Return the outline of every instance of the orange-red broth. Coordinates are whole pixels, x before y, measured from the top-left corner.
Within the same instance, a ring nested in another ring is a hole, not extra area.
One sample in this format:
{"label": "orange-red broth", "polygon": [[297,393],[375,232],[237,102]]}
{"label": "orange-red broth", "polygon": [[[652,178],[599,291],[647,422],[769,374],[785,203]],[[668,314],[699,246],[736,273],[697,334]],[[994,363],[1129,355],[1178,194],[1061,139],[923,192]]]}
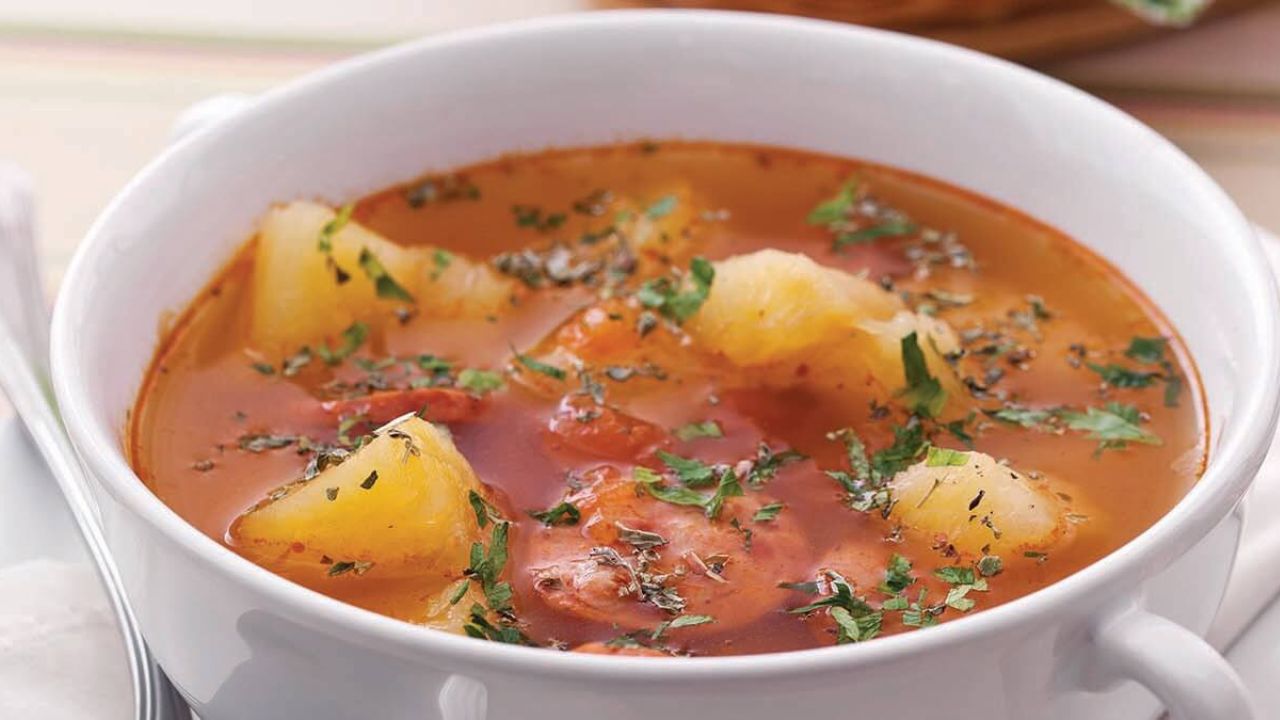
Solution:
{"label": "orange-red broth", "polygon": [[[554,151],[512,156],[462,169],[457,176],[479,192],[414,207],[411,183],[365,197],[355,205],[353,220],[403,245],[429,244],[475,260],[600,228],[611,220],[573,212],[573,203],[601,189],[644,205],[667,187],[691,188],[698,216],[687,232],[698,254],[713,260],[766,248],[805,253],[824,265],[892,280],[897,289],[921,293],[932,288],[972,296],[971,304],[936,311],[956,330],[1009,325],[1010,312],[1029,312],[1028,295],[1038,296],[1049,313],[1032,332],[1011,331],[1030,356],[993,360],[1004,376],[991,387],[1028,406],[1085,408],[1119,400],[1144,412],[1144,428],[1163,442],[1104,451],[1083,432],[1033,430],[987,418],[980,409],[1001,407],[999,399],[950,398],[979,410],[967,428],[976,447],[1027,474],[1055,478],[1073,513],[1070,540],[1040,556],[1006,556],[988,591],[969,593],[978,610],[998,605],[1067,576],[1130,540],[1168,510],[1195,483],[1204,463],[1207,431],[1195,371],[1175,332],[1117,270],[1060,233],[1012,210],[939,182],[868,163],[767,147],[675,142]],[[842,446],[826,437],[835,428],[854,427],[873,450],[886,446],[907,415],[893,397],[883,399],[890,411],[852,411],[800,390],[718,390],[715,372],[695,379],[673,373],[646,393],[622,401],[621,409],[665,429],[715,419],[725,437],[665,441],[670,453],[729,463],[754,456],[758,441],[808,454],[813,461],[786,465],[763,492],[786,507],[770,528],[749,521],[757,500],[710,522],[695,508],[668,506],[660,515],[684,524],[713,522],[796,536],[773,549],[791,557],[758,560],[781,576],[736,572],[734,564],[758,562],[739,544],[739,532],[716,528],[734,538],[725,575],[734,586],[727,599],[775,592],[777,607],[731,627],[705,626],[669,632],[657,646],[694,655],[757,653],[833,644],[830,619],[786,613],[815,597],[776,589],[777,582],[812,580],[831,547],[845,542],[881,566],[895,552],[911,560],[918,587],[929,586],[934,603],[947,588],[929,575],[934,568],[970,561],[944,556],[935,539],[906,533],[898,539],[880,514],[851,510],[840,487],[822,471],[847,467]],[[250,241],[166,334],[136,405],[129,431],[132,465],[160,498],[209,537],[225,543],[235,518],[279,486],[298,478],[309,458],[291,448],[254,453],[238,449],[236,439],[248,433],[298,434],[330,442],[337,434],[332,417],[314,412],[332,378],[362,376],[349,362],[332,369],[315,362],[292,378],[263,375],[250,367],[248,324],[254,241]],[[581,528],[545,529],[524,511],[547,508],[566,496],[566,478],[581,480],[603,464],[627,471],[629,458],[604,459],[576,451],[546,430],[559,402],[509,382],[506,390],[489,394],[478,418],[449,425],[455,442],[514,523],[505,577],[513,584],[519,625],[532,641],[567,648],[616,638],[625,631],[600,614],[580,614],[544,603],[534,589],[529,559],[551,533],[589,532]],[[465,322],[385,316],[356,356],[372,359],[432,353],[462,366],[502,370],[511,360],[511,348],[532,348],[597,300],[593,288],[543,288],[494,318]],[[976,261],[976,269],[935,265],[921,278],[905,251],[912,239],[886,237],[833,252],[829,230],[805,221],[813,207],[836,194],[850,178],[918,225],[954,232]],[[1106,388],[1088,363],[1141,366],[1123,354],[1134,336],[1169,338],[1170,370],[1185,381],[1176,408],[1163,405],[1161,384],[1141,389]],[[422,618],[427,597],[412,581],[379,581],[376,568],[310,583],[315,589],[356,605],[412,622]],[[548,233],[518,225],[512,211],[518,204],[566,214],[567,222]],[[898,612],[886,612],[883,633],[903,631]],[[936,444],[962,449],[958,439],[935,428]],[[648,628],[671,616],[646,606]],[[857,587],[875,606],[885,597],[873,587]],[[685,612],[715,616],[726,607],[690,607]],[[671,332],[665,324],[641,341],[645,344]],[[948,607],[937,619],[946,621],[964,614]],[[662,470],[650,453],[641,462]],[[563,392],[580,388],[571,376]]]}

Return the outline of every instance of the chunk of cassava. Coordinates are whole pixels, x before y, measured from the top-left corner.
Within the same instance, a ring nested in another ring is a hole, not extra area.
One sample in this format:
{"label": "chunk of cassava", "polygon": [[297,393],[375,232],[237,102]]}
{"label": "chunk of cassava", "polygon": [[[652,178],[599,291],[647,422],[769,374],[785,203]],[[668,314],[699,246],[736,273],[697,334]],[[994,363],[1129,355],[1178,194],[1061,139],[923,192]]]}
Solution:
{"label": "chunk of cassava", "polygon": [[894,501],[890,519],[909,529],[949,543],[964,556],[974,558],[984,553],[1012,556],[1028,551],[1043,551],[1064,540],[1069,528],[1061,502],[1045,485],[1032,481],[988,455],[974,451],[964,453],[944,451],[911,466],[894,477],[889,485]]}
{"label": "chunk of cassava", "polygon": [[368,581],[380,579],[415,578],[425,593],[459,580],[467,566],[470,544],[482,538],[469,500],[470,491],[486,492],[465,458],[458,452],[446,432],[413,415],[379,429],[373,440],[335,466],[328,467],[310,480],[287,485],[237,519],[229,534],[234,547],[248,558],[279,573],[308,585],[326,581]]}

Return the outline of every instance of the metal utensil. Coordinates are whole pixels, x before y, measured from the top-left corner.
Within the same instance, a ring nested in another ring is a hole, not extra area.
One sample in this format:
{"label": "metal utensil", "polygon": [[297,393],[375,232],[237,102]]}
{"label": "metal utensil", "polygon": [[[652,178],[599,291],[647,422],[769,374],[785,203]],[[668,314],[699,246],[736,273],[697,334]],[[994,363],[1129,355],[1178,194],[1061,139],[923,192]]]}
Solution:
{"label": "metal utensil", "polygon": [[33,205],[30,181],[24,172],[14,166],[0,163],[0,387],[10,400],[56,480],[69,507],[115,613],[129,658],[137,720],[170,720],[191,718],[191,711],[159,667],[141,635],[106,544],[86,475],[60,420],[49,387],[48,352],[48,315],[46,301],[41,285],[34,241]]}

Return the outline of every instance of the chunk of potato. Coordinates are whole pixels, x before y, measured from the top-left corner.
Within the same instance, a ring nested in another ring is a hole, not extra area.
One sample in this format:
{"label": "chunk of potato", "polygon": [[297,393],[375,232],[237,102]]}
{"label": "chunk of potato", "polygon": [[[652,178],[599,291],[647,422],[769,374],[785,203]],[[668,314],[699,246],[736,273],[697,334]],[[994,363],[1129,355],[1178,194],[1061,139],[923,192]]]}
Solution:
{"label": "chunk of potato", "polygon": [[373,440],[337,465],[326,469],[310,481],[289,484],[238,518],[229,534],[235,548],[246,557],[278,573],[309,585],[324,581],[335,574],[334,563],[355,563],[347,574],[386,579],[411,577],[421,581],[424,593],[459,579],[468,565],[470,544],[482,539],[469,499],[469,491],[485,492],[476,475],[444,431],[414,416],[380,428]]}
{"label": "chunk of potato", "polygon": [[420,272],[416,284],[416,296],[422,311],[426,316],[442,318],[479,318],[500,313],[513,304],[522,290],[517,282],[496,272],[486,264],[475,262],[465,257],[433,248],[414,248],[410,251],[420,256]]}
{"label": "chunk of potato", "polygon": [[[361,251],[369,251],[396,282],[412,291],[422,257],[350,221],[331,234],[332,259],[318,247],[323,229],[337,217],[333,209],[316,203],[300,201],[273,208],[264,219],[258,234],[254,263],[251,336],[254,347],[276,359],[312,343],[337,338],[352,322],[389,314],[399,301],[379,298],[374,283],[360,267]],[[348,279],[339,283],[339,270]]]}
{"label": "chunk of potato", "polygon": [[[856,396],[850,406],[864,405],[868,391],[881,402],[905,385],[901,340],[914,331],[931,374],[939,380],[951,399],[964,397],[964,388],[943,355],[960,347],[953,331],[945,322],[908,311],[899,297],[869,280],[818,264],[805,255],[769,249],[716,262],[716,274],[708,299],[686,326],[701,346],[721,354],[738,367],[758,369],[750,379],[772,385],[806,384],[827,393]],[[964,411],[962,403],[949,403],[943,416],[956,416]]]}
{"label": "chunk of potato", "polygon": [[899,298],[872,282],[835,269],[824,267],[803,254],[768,249],[715,262],[716,274],[707,300],[686,325],[692,335],[702,344],[724,354],[730,362],[740,366],[757,366],[790,359],[814,346],[857,331],[859,323],[868,320],[887,320],[905,308]]}
{"label": "chunk of potato", "polygon": [[963,458],[963,464],[930,464],[929,458],[911,466],[893,478],[889,485],[895,502],[890,518],[912,530],[944,538],[964,556],[975,557],[983,553],[1015,555],[1027,551],[1042,551],[1064,540],[1070,527],[1060,502],[1050,491],[983,453],[973,451],[954,455],[957,462]]}

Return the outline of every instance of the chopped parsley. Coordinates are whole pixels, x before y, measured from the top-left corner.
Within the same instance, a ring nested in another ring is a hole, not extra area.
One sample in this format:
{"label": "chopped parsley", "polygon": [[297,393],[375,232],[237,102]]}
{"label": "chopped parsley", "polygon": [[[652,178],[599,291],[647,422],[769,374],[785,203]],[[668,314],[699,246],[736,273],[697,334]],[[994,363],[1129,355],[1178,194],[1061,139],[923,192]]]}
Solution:
{"label": "chopped parsley", "polygon": [[1115,364],[1102,365],[1090,362],[1086,364],[1088,368],[1098,374],[1105,383],[1113,387],[1125,389],[1132,388],[1147,388],[1161,378],[1160,372],[1144,372],[1131,369],[1121,365]]}
{"label": "chopped parsley", "polygon": [[917,231],[917,225],[904,219],[895,218],[886,220],[877,224],[852,230],[841,231],[836,233],[833,240],[833,249],[838,251],[850,245],[869,243],[883,237],[897,237],[909,235]]}
{"label": "chopped parsley", "polygon": [[751,521],[756,523],[769,522],[775,519],[785,507],[783,503],[779,502],[775,502],[761,506],[754,514]]}
{"label": "chopped parsley", "polygon": [[845,443],[849,470],[827,470],[826,474],[840,485],[848,495],[848,502],[851,508],[863,512],[879,509],[887,515],[892,503],[887,483],[894,476],[918,460],[931,446],[924,434],[923,426],[918,422],[913,422],[904,427],[894,427],[895,440],[893,445],[878,451],[868,458],[866,445],[852,429],[846,428],[828,434],[827,438]]}
{"label": "chopped parsley", "polygon": [[332,366],[338,364],[359,350],[366,340],[369,333],[369,326],[362,322],[356,320],[342,334],[342,342],[336,349],[332,349],[325,343],[317,344],[314,349],[316,355],[327,364]]}
{"label": "chopped parsley", "polygon": [[477,395],[483,395],[489,392],[499,390],[505,386],[501,374],[495,372],[471,368],[464,368],[458,375],[456,385]]}
{"label": "chopped parsley", "polygon": [[336,577],[350,573],[358,576],[362,576],[374,566],[374,563],[369,561],[338,561],[332,563],[329,567],[327,574],[330,577]]}
{"label": "chopped parsley", "polygon": [[858,185],[856,180],[850,180],[843,184],[835,196],[821,202],[811,210],[806,218],[806,222],[811,225],[821,225],[826,226],[843,221],[846,216],[852,209],[857,200]]}
{"label": "chopped parsley", "polygon": [[855,643],[872,639],[880,633],[883,620],[883,612],[875,609],[863,598],[855,595],[849,581],[833,571],[825,571],[819,581],[813,584],[782,584],[791,589],[808,590],[810,586],[816,592],[828,591],[826,596],[809,604],[788,610],[790,614],[803,615],[826,609],[837,626],[837,644]]}
{"label": "chopped parsley", "polygon": [[1069,429],[1087,433],[1087,437],[1100,441],[1095,456],[1106,450],[1123,449],[1131,442],[1153,445],[1163,444],[1160,438],[1140,427],[1142,420],[1140,412],[1133,406],[1110,401],[1104,408],[1088,407],[1085,412],[1063,411],[1058,414]]}
{"label": "chopped parsley", "polygon": [[849,180],[841,186],[836,195],[821,202],[810,211],[806,218],[807,224],[824,226],[832,237],[832,250],[838,252],[848,246],[869,243],[884,237],[901,237],[916,233],[920,229],[902,214],[877,202],[861,193],[857,180]]}
{"label": "chopped parsley", "polygon": [[468,501],[472,509],[475,514],[478,527],[482,529],[486,527],[490,522],[497,523],[505,521],[501,513],[495,508],[476,491],[471,489],[468,494]]}
{"label": "chopped parsley", "polygon": [[989,555],[984,555],[975,563],[975,568],[982,577],[992,577],[1000,574],[1003,570],[1003,561],[999,556]]}
{"label": "chopped parsley", "polygon": [[664,485],[660,475],[645,467],[636,467],[633,472],[633,476],[643,489],[655,498],[668,503],[701,508],[709,519],[717,519],[727,498],[744,495],[744,491],[736,475],[731,468],[722,468],[718,470],[719,474],[716,490],[713,494],[705,495],[685,485]]}
{"label": "chopped parsley", "polygon": [[574,525],[579,522],[581,515],[580,511],[575,505],[568,501],[563,501],[543,511],[528,511],[528,515],[549,527],[557,525]]}
{"label": "chopped parsley", "polygon": [[544,233],[552,232],[562,226],[567,219],[567,214],[560,212],[544,212],[540,207],[524,205],[513,205],[512,210],[517,227],[528,228]]}
{"label": "chopped parsley", "polygon": [[756,457],[752,461],[746,479],[749,485],[754,488],[759,488],[775,477],[778,470],[785,465],[807,459],[807,456],[793,449],[776,452],[762,441],[757,447]]}
{"label": "chopped parsley", "polygon": [[326,223],[322,228],[317,239],[317,250],[325,256],[326,266],[333,270],[337,284],[344,284],[350,279],[350,275],[337,264],[332,254],[333,248],[332,242],[335,235],[348,224],[354,210],[354,204],[347,204],[337,210],[334,218]]}
{"label": "chopped parsley", "polygon": [[402,301],[408,303],[416,302],[413,296],[391,276],[376,255],[365,246],[361,250],[358,260],[358,264],[370,281],[374,282],[376,294],[379,298]]}
{"label": "chopped parsley", "polygon": [[724,436],[720,425],[714,419],[701,422],[692,422],[677,428],[674,432],[677,438],[683,441],[687,441],[700,438],[721,438]]}
{"label": "chopped parsley", "polygon": [[298,436],[255,433],[240,436],[237,442],[239,449],[256,454],[269,450],[284,448],[299,442]]}
{"label": "chopped parsley", "polygon": [[255,361],[249,366],[262,375],[270,376],[275,374],[274,366],[268,363],[260,361]]}
{"label": "chopped parsley", "polygon": [[[479,505],[484,512],[477,510],[477,521],[482,528],[491,520],[492,526],[488,547],[479,541],[471,544],[468,569],[463,574],[479,587],[485,599],[485,606],[478,604],[473,605],[468,622],[462,629],[471,637],[509,643],[532,644],[517,627],[512,603],[513,591],[510,583],[502,580],[501,576],[508,558],[508,539],[511,522],[489,516],[489,506],[473,491],[471,495],[473,507]],[[488,617],[491,612],[497,619],[496,626]],[[462,593],[455,591],[454,596],[461,599]]]}
{"label": "chopped parsley", "polygon": [[517,362],[524,367],[528,369],[556,380],[562,381],[566,379],[566,372],[560,368],[540,361],[530,356],[517,352],[512,346],[512,352]]}
{"label": "chopped parsley", "polygon": [[454,256],[449,252],[442,249],[435,249],[432,254],[432,262],[433,268],[428,278],[433,281],[437,281],[453,262]]}
{"label": "chopped parsley", "polygon": [[714,622],[714,617],[707,615],[689,615],[683,614],[669,620],[664,621],[657,626],[651,635],[651,639],[658,640],[669,630],[706,624]]}
{"label": "chopped parsley", "polygon": [[636,292],[636,297],[644,307],[656,310],[669,319],[681,324],[698,311],[707,299],[715,274],[714,266],[703,257],[695,257],[691,262],[688,274],[687,289],[679,282],[668,277],[657,278],[646,281]]}
{"label": "chopped parsley", "polygon": [[999,421],[1031,429],[1043,429],[1054,417],[1054,412],[1050,410],[1024,407],[1012,404],[1008,404],[1003,407],[993,410],[984,410],[985,414]]}
{"label": "chopped parsley", "polygon": [[937,378],[930,374],[924,355],[919,345],[917,334],[914,331],[901,339],[901,354],[904,371],[906,386],[900,393],[909,410],[924,417],[936,417],[941,411],[946,403],[947,393]]}
{"label": "chopped parsley", "polygon": [[323,226],[317,240],[317,248],[320,252],[328,254],[332,252],[332,238],[350,222],[354,209],[354,204],[345,204],[337,210],[334,217]]}
{"label": "chopped parsley", "polygon": [[984,592],[988,591],[988,584],[985,575],[971,567],[949,566],[935,569],[934,576],[951,586],[946,597],[943,602],[945,606],[961,612],[969,612],[977,603],[968,596],[971,591]]}
{"label": "chopped parsley", "polygon": [[1183,387],[1183,379],[1177,372],[1172,361],[1167,357],[1168,339],[1163,337],[1146,338],[1142,337],[1133,337],[1125,353],[1126,356],[1141,363],[1157,365],[1161,368],[1162,373],[1161,378],[1165,383],[1164,403],[1166,407],[1176,407]]}
{"label": "chopped parsley", "polygon": [[892,596],[900,594],[916,582],[916,578],[911,574],[912,564],[908,558],[895,552],[890,558],[885,571],[883,579],[878,588],[885,595]]}
{"label": "chopped parsley", "polygon": [[699,460],[676,455],[663,450],[657,450],[657,456],[685,487],[698,488],[707,487],[714,483],[716,479],[715,469]]}
{"label": "chopped parsley", "polygon": [[1124,355],[1143,364],[1159,364],[1165,360],[1165,353],[1169,341],[1163,337],[1146,338],[1134,336],[1131,341]]}
{"label": "chopped parsley", "polygon": [[968,463],[969,457],[968,453],[951,449],[934,446],[928,448],[925,462],[927,467],[962,466]]}

